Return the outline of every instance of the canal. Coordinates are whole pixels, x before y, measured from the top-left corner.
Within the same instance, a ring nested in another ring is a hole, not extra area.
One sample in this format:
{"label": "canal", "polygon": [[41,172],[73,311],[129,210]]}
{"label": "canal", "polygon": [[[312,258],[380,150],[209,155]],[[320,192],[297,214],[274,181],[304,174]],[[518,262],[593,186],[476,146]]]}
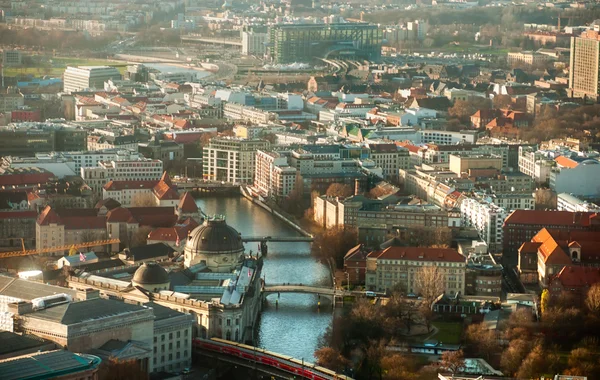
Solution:
{"label": "canal", "polygon": [[[279,295],[274,294],[269,296],[261,314],[258,330],[258,345],[265,349],[313,362],[314,354],[319,338],[330,324],[332,319],[331,304],[327,301],[323,301],[323,305],[319,311],[317,296],[305,294],[283,294]],[[330,286],[331,282],[329,268],[314,258],[310,252],[310,243],[296,242],[294,243],[269,243],[269,253],[264,262],[263,273],[267,283],[297,283]],[[297,232],[269,213],[239,196],[227,197],[212,197],[208,196],[196,199],[199,207],[208,215],[219,214],[225,216],[228,224],[233,227],[244,236],[300,236]],[[246,243],[246,250],[257,251],[257,243]],[[278,299],[278,308],[274,303]]]}

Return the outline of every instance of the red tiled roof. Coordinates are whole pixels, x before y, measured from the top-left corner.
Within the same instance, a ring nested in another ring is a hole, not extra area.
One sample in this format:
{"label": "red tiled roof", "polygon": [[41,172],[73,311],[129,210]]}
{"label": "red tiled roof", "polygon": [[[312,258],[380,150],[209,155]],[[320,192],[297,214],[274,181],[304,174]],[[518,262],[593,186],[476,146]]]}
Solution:
{"label": "red tiled roof", "polygon": [[480,109],[471,116],[471,118],[490,119],[495,118],[498,114],[498,110],[494,109]]}
{"label": "red tiled roof", "polygon": [[51,206],[46,206],[42,212],[40,214],[37,219],[37,223],[41,225],[57,224],[60,223],[60,218],[57,213],[53,210]]}
{"label": "red tiled roof", "polygon": [[538,250],[541,245],[541,243],[533,242],[524,242],[519,249],[519,253],[537,253]]}
{"label": "red tiled roof", "polygon": [[23,186],[40,184],[44,184],[55,176],[51,173],[47,172],[45,173],[34,173],[12,174],[8,174],[0,175],[0,186]]}
{"label": "red tiled roof", "polygon": [[106,222],[119,223],[134,222],[132,215],[127,208],[121,207],[117,207],[107,212],[106,218]]}
{"label": "red tiled roof", "polygon": [[570,225],[589,226],[592,218],[598,214],[591,212],[580,212],[558,211],[534,210],[514,210],[505,220],[505,225],[512,224],[520,224],[545,225],[550,226],[557,225],[565,226]]}
{"label": "red tiled roof", "polygon": [[568,253],[564,251],[546,228],[544,228],[532,238],[532,242],[542,243],[541,244],[538,249],[538,252],[542,255],[543,259],[546,264],[553,264],[570,265],[572,262],[570,257]]}
{"label": "red tiled roof", "polygon": [[368,258],[399,260],[422,261],[433,261],[456,262],[465,262],[465,257],[460,254],[454,249],[442,248],[406,247],[392,247],[387,248],[382,251],[374,251],[368,254]]}
{"label": "red tiled roof", "polygon": [[561,156],[555,157],[555,161],[559,166],[569,168],[574,168],[578,166],[577,162],[567,157]]}
{"label": "red tiled roof", "polygon": [[173,211],[173,207],[133,207],[128,209],[132,216],[140,225],[154,227],[171,227],[176,223],[177,217]]}
{"label": "red tiled roof", "polygon": [[582,287],[589,287],[600,282],[600,268],[596,268],[579,266],[565,266],[551,281],[551,283],[558,281],[565,287],[569,288]]}
{"label": "red tiled roof", "polygon": [[36,211],[32,211],[26,210],[28,211],[12,211],[0,212],[0,219],[4,220],[5,219],[35,219],[38,215]]}
{"label": "red tiled roof", "polygon": [[191,231],[199,225],[193,218],[187,218],[183,223],[185,224],[178,224],[173,227],[168,227],[158,228],[150,232],[148,236],[148,240],[167,241],[172,242],[176,242],[178,238],[180,242],[184,241],[187,237]]}
{"label": "red tiled roof", "polygon": [[185,192],[181,198],[178,207],[178,209],[184,212],[185,213],[194,213],[198,212],[198,207],[193,197],[190,192]]}
{"label": "red tiled roof", "polygon": [[117,191],[125,189],[152,189],[157,185],[158,181],[154,180],[132,180],[130,181],[111,181],[104,185],[104,189],[108,191]]}
{"label": "red tiled roof", "polygon": [[84,229],[106,229],[106,218],[103,216],[62,216],[61,221],[65,229],[75,230]]}

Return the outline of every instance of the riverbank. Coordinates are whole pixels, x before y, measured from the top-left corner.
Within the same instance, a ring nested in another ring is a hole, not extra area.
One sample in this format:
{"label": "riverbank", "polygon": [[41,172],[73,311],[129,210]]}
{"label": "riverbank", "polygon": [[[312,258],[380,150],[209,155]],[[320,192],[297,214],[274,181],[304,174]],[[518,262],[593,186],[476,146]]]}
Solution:
{"label": "riverbank", "polygon": [[294,221],[275,210],[259,199],[253,196],[250,191],[245,186],[241,186],[240,191],[241,195],[247,200],[269,212],[301,234],[306,237],[314,238],[313,234],[310,233],[304,229],[298,224]]}

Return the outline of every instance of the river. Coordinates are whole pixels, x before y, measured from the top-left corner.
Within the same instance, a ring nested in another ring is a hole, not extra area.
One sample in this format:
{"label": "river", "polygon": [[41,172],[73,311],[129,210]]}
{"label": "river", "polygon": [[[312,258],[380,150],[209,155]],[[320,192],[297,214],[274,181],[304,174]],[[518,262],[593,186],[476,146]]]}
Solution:
{"label": "river", "polygon": [[[319,338],[330,324],[332,319],[331,304],[323,299],[321,310],[317,307],[318,301],[317,296],[305,294],[281,294],[276,308],[275,302],[279,297],[273,293],[267,299],[262,311],[258,331],[258,346],[268,350],[292,356],[310,362],[314,362],[314,354]],[[302,242],[292,243],[269,243],[269,252],[264,262],[263,275],[267,283],[296,283],[331,286],[331,279],[328,267],[314,258],[310,253],[310,243]],[[197,198],[197,205],[208,215],[218,214],[225,215],[228,224],[233,227],[244,236],[300,236],[297,232],[261,208],[252,204],[242,197],[209,197]],[[245,248],[257,252],[257,243],[248,243]]]}

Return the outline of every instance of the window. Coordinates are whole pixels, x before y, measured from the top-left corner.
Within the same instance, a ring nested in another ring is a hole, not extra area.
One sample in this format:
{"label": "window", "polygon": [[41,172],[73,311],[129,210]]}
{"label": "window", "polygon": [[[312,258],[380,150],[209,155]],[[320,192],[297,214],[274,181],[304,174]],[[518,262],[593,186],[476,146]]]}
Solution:
{"label": "window", "polygon": [[173,339],[173,333],[169,333],[169,339]]}
{"label": "window", "polygon": [[161,341],[164,341],[165,339],[165,335],[163,335],[165,334],[161,335]]}
{"label": "window", "polygon": [[179,332],[178,330],[176,334],[177,338],[180,338],[181,334],[180,330]]}
{"label": "window", "polygon": [[172,350],[173,346],[173,344],[171,343],[169,343],[169,350]]}
{"label": "window", "polygon": [[169,360],[170,362],[173,358],[173,354],[169,354]]}

